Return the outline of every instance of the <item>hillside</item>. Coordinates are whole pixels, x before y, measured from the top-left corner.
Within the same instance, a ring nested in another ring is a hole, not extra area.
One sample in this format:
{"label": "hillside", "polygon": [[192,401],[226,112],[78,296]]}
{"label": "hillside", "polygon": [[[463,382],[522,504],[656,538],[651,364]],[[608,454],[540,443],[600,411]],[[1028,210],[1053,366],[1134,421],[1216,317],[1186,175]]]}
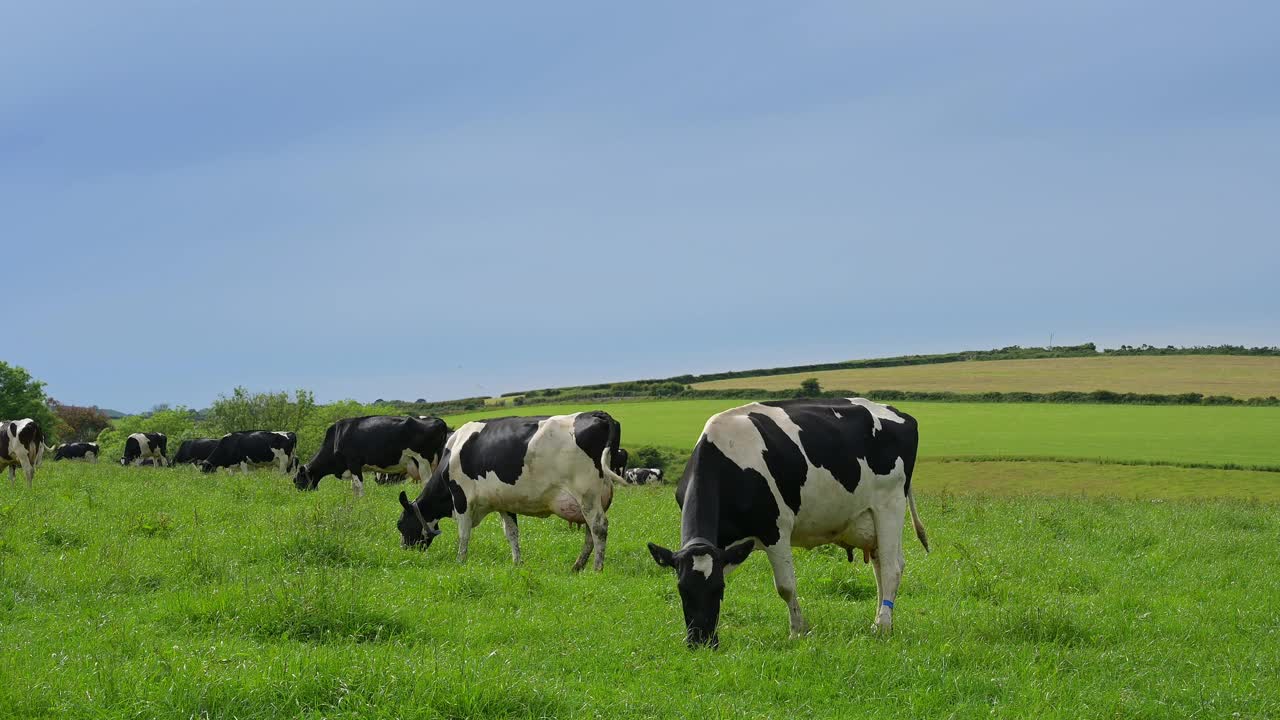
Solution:
{"label": "hillside", "polygon": [[1108,390],[1118,392],[1173,394],[1192,392],[1241,398],[1280,396],[1280,357],[1221,355],[1169,355],[1161,356],[1112,356],[1006,360],[968,361],[892,367],[843,369],[736,378],[694,383],[693,388],[705,390],[740,389],[779,390],[797,388],[805,378],[817,378],[823,388],[859,391],[886,390],[974,392],[1035,392]]}

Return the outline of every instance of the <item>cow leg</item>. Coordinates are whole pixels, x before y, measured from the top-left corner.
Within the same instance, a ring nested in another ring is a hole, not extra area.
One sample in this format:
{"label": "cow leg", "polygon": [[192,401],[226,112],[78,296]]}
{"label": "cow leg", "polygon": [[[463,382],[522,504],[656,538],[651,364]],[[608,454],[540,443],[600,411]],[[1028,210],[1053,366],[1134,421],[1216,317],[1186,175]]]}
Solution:
{"label": "cow leg", "polygon": [[350,473],[351,477],[353,496],[358,498],[363,496],[364,492],[364,485],[362,475],[360,472],[352,471]]}
{"label": "cow leg", "polygon": [[872,627],[874,632],[884,635],[891,633],[893,608],[905,564],[904,552],[901,540],[905,509],[905,500],[900,498],[898,502],[890,503],[891,507],[885,508],[874,513],[877,546],[874,558],[880,601],[875,622]]}
{"label": "cow leg", "polygon": [[27,483],[29,489],[33,486],[33,482],[35,467],[32,463],[29,458],[25,457],[22,460],[22,467]]}
{"label": "cow leg", "polygon": [[405,465],[405,470],[406,474],[414,479],[420,484],[425,484],[426,477],[430,475],[424,476],[422,470],[422,466],[416,458],[409,458]]}
{"label": "cow leg", "polygon": [[466,512],[455,516],[456,523],[458,528],[458,544],[457,555],[459,564],[465,563],[467,559],[470,539],[473,526],[472,518]]}
{"label": "cow leg", "polygon": [[594,546],[593,533],[588,525],[584,530],[584,546],[578,558],[572,567],[572,572],[579,572],[584,568],[589,557],[591,556]]}
{"label": "cow leg", "polygon": [[807,630],[798,602],[792,549],[789,542],[785,539],[772,546],[764,547],[773,571],[775,589],[780,597],[787,605],[789,613],[790,636],[794,638],[804,634]]}
{"label": "cow leg", "polygon": [[8,470],[11,483],[11,486],[16,487],[16,471],[14,465],[9,465]]}
{"label": "cow leg", "polygon": [[500,512],[502,519],[504,528],[504,532],[510,545],[514,564],[521,564],[521,554],[519,544],[519,534],[516,515],[514,513]]}
{"label": "cow leg", "polygon": [[594,541],[594,569],[598,572],[603,570],[608,531],[608,519],[605,511],[598,501],[589,503],[591,507],[584,512],[584,516],[587,521],[587,531]]}

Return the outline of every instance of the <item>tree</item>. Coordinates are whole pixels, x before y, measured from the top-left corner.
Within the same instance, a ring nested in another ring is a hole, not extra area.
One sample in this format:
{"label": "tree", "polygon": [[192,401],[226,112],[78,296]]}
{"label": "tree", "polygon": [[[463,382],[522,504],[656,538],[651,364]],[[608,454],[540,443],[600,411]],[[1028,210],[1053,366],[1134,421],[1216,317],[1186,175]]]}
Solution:
{"label": "tree", "polygon": [[821,387],[818,378],[809,378],[802,381],[800,385],[800,388],[803,394],[809,396],[817,396],[821,394]]}
{"label": "tree", "polygon": [[292,397],[286,391],[274,392],[251,393],[245,388],[237,386],[230,397],[221,394],[207,413],[207,426],[218,433],[252,430],[285,431],[299,432],[316,407],[313,393],[300,389],[295,391]]}
{"label": "tree", "polygon": [[57,422],[53,412],[49,409],[44,392],[44,383],[34,379],[26,369],[0,361],[0,420],[13,420],[25,418],[31,418],[39,422],[46,437],[46,442],[51,442],[57,431]]}
{"label": "tree", "polygon": [[47,403],[57,419],[57,435],[64,442],[82,442],[95,440],[100,433],[111,425],[111,419],[97,407],[86,407],[62,404],[51,398]]}

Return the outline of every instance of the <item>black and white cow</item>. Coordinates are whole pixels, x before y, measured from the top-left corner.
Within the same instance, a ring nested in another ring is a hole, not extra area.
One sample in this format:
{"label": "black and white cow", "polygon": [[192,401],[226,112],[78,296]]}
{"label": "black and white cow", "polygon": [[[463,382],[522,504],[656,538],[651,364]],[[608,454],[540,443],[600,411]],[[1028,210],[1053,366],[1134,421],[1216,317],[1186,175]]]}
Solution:
{"label": "black and white cow", "polygon": [[629,455],[626,449],[619,448],[613,460],[611,468],[615,475],[624,476],[627,469],[627,464],[629,459]]}
{"label": "black and white cow", "polygon": [[754,403],[719,413],[708,420],[677,489],[676,498],[682,509],[682,546],[675,552],[651,543],[648,547],[658,565],[675,569],[689,644],[718,645],[717,624],[727,574],[757,548],[764,550],[772,566],[776,591],[788,606],[792,636],[806,631],[797,599],[792,547],[842,546],[852,562],[855,547],[874,560],[880,602],[873,629],[884,634],[891,630],[894,603],[905,562],[901,539],[905,513],[909,507],[918,539],[928,549],[927,535],[916,511],[910,484],[917,455],[918,431],[915,419],[890,407],[859,398],[799,400]]}
{"label": "black and white cow", "polygon": [[252,468],[274,466],[282,473],[287,473],[293,465],[297,439],[295,433],[287,431],[258,431],[234,431],[220,438],[212,451],[199,465],[204,473],[211,473],[222,468],[240,468],[243,473]]}
{"label": "black and white cow", "polygon": [[299,490],[315,489],[321,479],[328,475],[342,476],[347,475],[351,478],[353,493],[357,496],[363,495],[363,473],[370,470],[383,473],[405,473],[422,483],[430,474],[440,459],[449,432],[445,421],[432,417],[383,416],[367,416],[341,420],[328,427],[322,446],[311,460],[297,470],[294,481]]}
{"label": "black and white cow", "polygon": [[8,468],[11,485],[16,485],[16,470],[19,466],[26,477],[28,488],[32,486],[35,472],[42,461],[45,449],[43,432],[38,422],[30,418],[11,421],[0,421],[0,469]]}
{"label": "black and white cow", "polygon": [[143,459],[153,459],[162,466],[167,466],[167,436],[162,433],[135,433],[126,438],[124,454],[120,461],[121,466],[126,466],[130,464],[140,465]]}
{"label": "black and white cow", "polygon": [[214,438],[195,438],[182,441],[172,461],[173,465],[199,464],[206,460],[218,445],[220,439]]}
{"label": "black and white cow", "polygon": [[662,482],[663,477],[663,473],[661,469],[653,468],[634,468],[627,469],[624,476],[627,483],[634,485],[642,485]]}
{"label": "black and white cow", "polygon": [[583,550],[573,566],[574,572],[583,569],[594,548],[596,571],[603,567],[608,525],[606,512],[611,503],[614,483],[623,481],[611,469],[620,438],[620,424],[605,412],[594,411],[558,416],[511,417],[468,422],[458,429],[445,447],[444,456],[417,499],[411,502],[403,491],[399,497],[403,509],[398,524],[403,546],[428,546],[439,533],[439,520],[450,515],[458,525],[458,562],[466,561],[471,532],[489,513],[499,512],[515,563],[521,562],[516,515],[539,517],[555,516],[586,525]]}
{"label": "black and white cow", "polygon": [[53,449],[53,460],[78,460],[96,464],[100,455],[100,448],[97,442],[78,442],[76,443],[61,443]]}

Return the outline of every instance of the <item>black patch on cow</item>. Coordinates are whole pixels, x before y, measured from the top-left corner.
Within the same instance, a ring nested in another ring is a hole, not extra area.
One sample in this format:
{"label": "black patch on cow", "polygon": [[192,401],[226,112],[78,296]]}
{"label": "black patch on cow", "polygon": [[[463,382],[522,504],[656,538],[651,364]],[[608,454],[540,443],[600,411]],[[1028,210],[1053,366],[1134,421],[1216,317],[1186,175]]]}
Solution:
{"label": "black patch on cow", "polygon": [[269,431],[255,430],[257,431],[239,431],[231,433],[218,440],[217,444],[204,461],[206,472],[217,468],[232,467],[242,462],[257,464],[271,463],[276,461],[275,449],[286,455],[292,455],[296,444],[296,436],[292,433],[280,433]]}
{"label": "black patch on cow", "polygon": [[677,500],[682,508],[682,540],[687,542],[694,538],[703,538],[715,542],[718,547],[723,548],[747,538],[758,538],[764,545],[775,545],[780,539],[778,527],[779,509],[765,478],[757,470],[740,468],[703,435],[696,447],[677,490]]}
{"label": "black patch on cow", "polygon": [[793,513],[799,513],[801,504],[801,490],[807,478],[808,464],[801,450],[776,423],[773,419],[763,413],[749,413],[748,417],[757,429],[765,447],[763,457],[782,497]]}
{"label": "black patch on cow", "polygon": [[446,450],[436,471],[429,480],[420,496],[420,508],[427,519],[436,519],[449,516],[452,512],[465,513],[467,506],[465,495],[457,484],[451,479],[449,469],[452,451]]}
{"label": "black patch on cow", "polygon": [[620,424],[604,411],[581,412],[574,418],[574,432],[575,442],[590,459],[597,471],[603,478],[603,469],[601,463],[601,457],[606,446],[611,449],[611,470],[615,470],[620,450],[618,445],[620,441]]}
{"label": "black patch on cow", "polygon": [[480,478],[491,472],[495,473],[499,480],[505,484],[514,485],[520,476],[528,450],[529,442],[547,416],[509,417],[485,421],[483,428],[466,439],[459,451],[461,469],[467,477]]}
{"label": "black patch on cow", "polygon": [[196,438],[182,441],[173,460],[174,464],[198,463],[205,461],[218,445],[218,438]]}
{"label": "black patch on cow", "polygon": [[36,444],[38,440],[42,442],[43,438],[40,426],[35,421],[31,421],[24,426],[18,435],[19,442],[24,446],[29,448]]}
{"label": "black patch on cow", "polygon": [[92,452],[96,455],[100,455],[97,443],[85,442],[78,442],[74,443],[65,443],[55,447],[53,460],[71,460],[84,458],[88,453]]}
{"label": "black patch on cow", "polygon": [[875,419],[867,407],[842,398],[828,399],[772,401],[760,404],[781,408],[800,429],[799,438],[810,464],[827,469],[850,493],[855,490],[860,480],[859,459],[865,459],[872,471],[879,475],[889,475],[899,458],[903,459],[906,478],[904,492],[909,491],[918,447],[918,428],[914,418],[890,406],[885,406],[903,419],[902,423],[881,419],[881,429],[875,432]]}
{"label": "black patch on cow", "polygon": [[141,449],[137,438],[130,436],[126,440],[123,460],[127,462],[137,458],[141,455]]}
{"label": "black patch on cow", "polygon": [[440,456],[448,434],[448,428],[442,420],[432,417],[366,416],[341,420],[328,427],[322,446],[306,465],[300,469],[295,481],[299,488],[315,487],[322,478],[328,475],[340,475],[346,470],[360,477],[365,467],[389,468],[398,465],[406,450],[410,450],[430,460]]}

